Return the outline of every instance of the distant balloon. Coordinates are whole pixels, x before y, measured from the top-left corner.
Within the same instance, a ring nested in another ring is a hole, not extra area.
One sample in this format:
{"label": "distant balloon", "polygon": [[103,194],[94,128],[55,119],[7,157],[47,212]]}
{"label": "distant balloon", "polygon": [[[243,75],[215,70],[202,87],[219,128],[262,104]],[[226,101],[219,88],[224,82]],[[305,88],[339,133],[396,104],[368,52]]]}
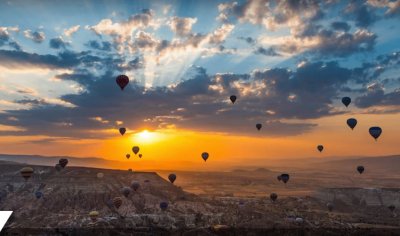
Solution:
{"label": "distant balloon", "polygon": [[132,172],[132,169],[130,168],[129,167],[128,172]]}
{"label": "distant balloon", "polygon": [[209,154],[207,152],[203,152],[201,155],[204,161],[207,161],[208,157],[209,159]]}
{"label": "distant balloon", "polygon": [[349,97],[343,97],[342,100],[342,102],[347,108],[351,102],[351,98]]}
{"label": "distant balloon", "polygon": [[124,196],[127,197],[128,197],[131,192],[131,189],[128,187],[123,187],[121,191]]}
{"label": "distant balloon", "polygon": [[168,177],[169,181],[173,184],[176,179],[176,175],[174,174],[170,174]]}
{"label": "distant balloon", "polygon": [[35,197],[38,199],[40,199],[43,195],[44,194],[40,191],[36,191],[35,193]]}
{"label": "distant balloon", "polygon": [[334,207],[332,203],[327,203],[328,212],[329,210],[331,212],[332,211]]}
{"label": "distant balloon", "polygon": [[59,163],[62,168],[65,168],[66,167],[68,163],[68,159],[63,158],[59,160]]}
{"label": "distant balloon", "polygon": [[60,164],[56,164],[55,167],[55,168],[57,171],[61,171],[62,170],[62,166]]}
{"label": "distant balloon", "polygon": [[166,202],[161,202],[160,205],[159,204],[161,210],[164,211],[168,208],[168,203]]}
{"label": "distant balloon", "polygon": [[121,135],[124,135],[126,132],[126,128],[122,127],[118,129],[120,130],[119,131]]}
{"label": "distant balloon", "polygon": [[396,205],[390,205],[389,204],[388,209],[393,213],[396,207],[394,206]]}
{"label": "distant balloon", "polygon": [[359,166],[358,165],[357,170],[361,175],[363,173],[365,169],[364,168],[363,166]]}
{"label": "distant balloon", "polygon": [[128,85],[129,81],[129,77],[125,75],[119,75],[118,77],[117,75],[116,81],[118,85],[121,89],[122,90]]}
{"label": "distant balloon", "polygon": [[371,127],[369,130],[370,135],[376,140],[378,139],[382,132],[382,129],[379,127]]}
{"label": "distant balloon", "polygon": [[256,125],[257,130],[260,130],[262,128],[262,124],[259,123],[257,124]]}
{"label": "distant balloon", "polygon": [[357,124],[357,120],[354,118],[349,118],[347,121],[347,125],[353,130]]}
{"label": "distant balloon", "polygon": [[281,175],[278,175],[277,178],[278,181],[281,181],[282,180]]}
{"label": "distant balloon", "polygon": [[113,204],[118,210],[119,208],[122,204],[122,198],[120,197],[115,197],[113,200]]}
{"label": "distant balloon", "polygon": [[137,181],[132,181],[131,184],[131,188],[135,191],[137,191],[140,187],[140,183]]}
{"label": "distant balloon", "polygon": [[126,158],[129,159],[130,158],[130,154],[126,154]]}
{"label": "distant balloon", "polygon": [[99,217],[99,212],[97,211],[91,211],[89,214],[90,219],[94,222],[97,221],[98,215]]}
{"label": "distant balloon", "polygon": [[102,178],[104,177],[104,174],[102,173],[97,173],[97,178],[101,179]]}
{"label": "distant balloon", "polygon": [[270,195],[270,199],[274,202],[277,200],[278,196],[276,193],[271,193]]}
{"label": "distant balloon", "polygon": [[322,145],[318,145],[317,148],[319,152],[322,152],[324,148],[324,146]]}
{"label": "distant balloon", "polygon": [[26,181],[31,177],[34,172],[33,168],[29,167],[25,167],[21,169],[20,172],[21,175],[25,180]]}
{"label": "distant balloon", "polygon": [[288,182],[289,178],[289,174],[288,174],[284,173],[286,174],[281,174],[281,180],[286,184]]}
{"label": "distant balloon", "polygon": [[231,95],[230,98],[231,102],[234,104],[237,98],[235,95]]}
{"label": "distant balloon", "polygon": [[142,158],[142,154],[139,154],[139,158]]}
{"label": "distant balloon", "polygon": [[134,146],[132,149],[133,153],[136,155],[139,151],[140,150],[138,146]]}

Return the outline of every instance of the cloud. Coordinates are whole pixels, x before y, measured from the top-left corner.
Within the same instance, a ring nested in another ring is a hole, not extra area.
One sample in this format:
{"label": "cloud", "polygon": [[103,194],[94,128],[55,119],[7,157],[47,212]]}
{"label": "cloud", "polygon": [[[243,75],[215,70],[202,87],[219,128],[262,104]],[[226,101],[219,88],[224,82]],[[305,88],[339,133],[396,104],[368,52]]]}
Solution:
{"label": "cloud", "polygon": [[26,30],[23,32],[25,37],[29,39],[30,39],[36,43],[41,43],[45,40],[46,36],[45,38],[45,33],[41,31],[33,31],[33,32],[30,30]]}
{"label": "cloud", "polygon": [[348,23],[340,21],[336,21],[331,23],[331,28],[333,28],[335,30],[347,32],[349,31],[351,27]]}
{"label": "cloud", "polygon": [[50,48],[57,49],[65,49],[69,44],[68,42],[64,41],[62,37],[56,37],[58,38],[54,38],[49,41],[49,44]]}
{"label": "cloud", "polygon": [[5,45],[10,47],[18,51],[21,50],[21,46],[14,40],[11,38],[10,33],[11,32],[18,32],[20,28],[16,27],[0,27],[0,47],[5,46]]}
{"label": "cloud", "polygon": [[73,26],[69,28],[64,30],[64,35],[68,37],[70,37],[80,29],[80,25],[76,25],[74,26]]}
{"label": "cloud", "polygon": [[370,6],[378,8],[386,8],[385,16],[391,17],[400,15],[400,0],[390,1],[392,0],[368,0],[367,2]]}
{"label": "cloud", "polygon": [[258,47],[255,51],[255,54],[260,54],[266,56],[280,56],[280,54],[276,52],[276,50],[275,49],[271,47],[267,49],[266,49],[262,47]]}
{"label": "cloud", "polygon": [[347,6],[344,11],[348,16],[349,18],[354,19],[356,26],[363,27],[368,27],[374,23],[378,20],[378,17],[370,6],[366,4],[362,1],[351,1]]}
{"label": "cloud", "polygon": [[192,26],[197,22],[197,18],[186,18],[176,17],[172,17],[172,18],[169,23],[169,25],[171,29],[176,35],[180,37],[184,37],[190,35],[192,32]]}
{"label": "cloud", "polygon": [[85,45],[93,49],[104,51],[111,51],[112,49],[112,44],[110,42],[104,41],[103,41],[99,43],[99,42],[95,40],[91,40]]}

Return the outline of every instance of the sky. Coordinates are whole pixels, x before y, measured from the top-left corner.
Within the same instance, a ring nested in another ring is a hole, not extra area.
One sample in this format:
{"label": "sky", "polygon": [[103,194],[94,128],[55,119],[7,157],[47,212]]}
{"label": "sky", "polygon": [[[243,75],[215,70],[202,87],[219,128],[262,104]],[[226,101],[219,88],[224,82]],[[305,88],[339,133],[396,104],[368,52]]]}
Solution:
{"label": "sky", "polygon": [[[0,153],[15,154],[65,155],[81,157],[100,157],[112,160],[126,161],[127,166],[149,169],[221,169],[234,165],[268,164],[269,160],[297,158],[320,158],[338,156],[374,156],[399,154],[400,70],[400,0],[336,1],[268,1],[264,0],[232,1],[59,1],[0,1]],[[121,73],[131,78],[128,85],[122,92],[115,80]],[[379,125],[384,131],[378,141],[369,136],[368,128]],[[346,124],[346,120],[353,117],[359,121],[353,131]],[[351,97],[352,103],[346,108],[340,101],[343,96]],[[132,146],[139,146],[142,160],[133,155]],[[202,151],[211,155],[206,163],[201,158]],[[126,126],[126,134],[121,136],[117,130]],[[316,146],[322,144],[325,148],[321,154],[317,151]],[[232,94],[238,97],[233,105],[229,99]],[[256,123],[263,124],[260,131],[255,128]],[[128,160],[124,157],[128,153],[135,157]]]}

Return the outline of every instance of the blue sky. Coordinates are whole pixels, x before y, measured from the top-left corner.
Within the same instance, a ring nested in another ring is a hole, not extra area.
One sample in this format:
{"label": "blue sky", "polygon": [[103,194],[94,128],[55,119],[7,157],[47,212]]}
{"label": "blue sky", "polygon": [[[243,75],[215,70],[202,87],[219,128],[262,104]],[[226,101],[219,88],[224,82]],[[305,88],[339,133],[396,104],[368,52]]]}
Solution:
{"label": "blue sky", "polygon": [[[186,128],[196,124],[201,131],[215,130],[225,132],[230,128],[222,121],[234,112],[241,112],[242,118],[233,120],[231,125],[240,125],[243,119],[249,122],[261,121],[270,126],[272,135],[295,135],[310,131],[315,126],[309,120],[346,113],[338,107],[341,95],[351,96],[358,113],[397,113],[399,109],[399,63],[400,1],[274,1],[250,0],[236,2],[229,1],[0,1],[0,116],[2,120],[1,135],[46,135],[77,138],[88,137],[82,130],[97,130],[112,128],[120,121],[137,128],[145,124],[155,129],[171,125]],[[131,79],[124,99],[136,99],[141,104],[119,103],[115,77],[119,74],[127,74]],[[236,94],[246,106],[234,111],[224,108],[230,94]],[[116,109],[127,109],[132,106],[140,108],[143,114],[133,117],[130,111],[114,116]],[[238,133],[247,132],[245,127],[236,129]],[[99,122],[98,117],[108,122]]]}

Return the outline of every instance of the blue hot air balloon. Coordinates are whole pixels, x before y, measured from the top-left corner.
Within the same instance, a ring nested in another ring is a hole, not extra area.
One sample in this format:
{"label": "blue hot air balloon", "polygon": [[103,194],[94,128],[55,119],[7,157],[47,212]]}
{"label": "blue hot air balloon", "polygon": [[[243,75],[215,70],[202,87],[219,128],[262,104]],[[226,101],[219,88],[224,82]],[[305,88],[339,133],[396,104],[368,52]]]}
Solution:
{"label": "blue hot air balloon", "polygon": [[382,132],[382,129],[379,127],[371,127],[369,130],[370,135],[376,140],[378,139]]}
{"label": "blue hot air balloon", "polygon": [[349,97],[343,97],[342,100],[342,102],[347,108],[351,102],[351,98]]}
{"label": "blue hot air balloon", "polygon": [[347,125],[353,130],[357,124],[357,120],[354,118],[349,118],[347,121]]}

